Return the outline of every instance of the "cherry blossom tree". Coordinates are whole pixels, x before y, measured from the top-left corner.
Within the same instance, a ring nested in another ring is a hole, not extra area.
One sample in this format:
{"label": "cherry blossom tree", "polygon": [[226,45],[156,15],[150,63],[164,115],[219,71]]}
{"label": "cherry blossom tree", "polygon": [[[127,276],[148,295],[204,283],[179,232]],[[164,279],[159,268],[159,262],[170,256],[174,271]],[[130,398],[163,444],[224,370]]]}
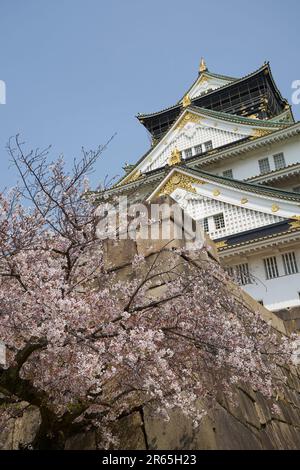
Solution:
{"label": "cherry blossom tree", "polygon": [[[83,153],[82,160],[74,162],[72,171],[67,172],[62,158],[49,164],[49,149],[27,153],[18,137],[8,145],[9,153],[21,181],[18,186],[0,195],[0,338],[7,347],[7,364],[0,367],[0,418],[3,427],[10,418],[10,405],[25,401],[40,408],[42,423],[34,444],[35,448],[63,448],[67,438],[76,432],[98,428],[99,447],[107,446],[114,437],[110,430],[113,423],[145,405],[166,419],[171,409],[178,408],[198,425],[204,412],[202,408],[214,405],[220,393],[233,400],[233,385],[241,383],[248,384],[268,397],[274,395],[282,380],[281,366],[288,363],[290,356],[289,342],[283,338],[239,297],[233,294],[227,287],[229,279],[218,263],[208,257],[198,262],[196,256],[183,249],[172,251],[172,264],[165,264],[169,252],[167,245],[155,255],[147,257],[137,256],[132,260],[130,281],[120,280],[115,270],[106,268],[103,255],[103,243],[96,235],[95,202],[92,197],[84,197],[87,176],[104,149]],[[149,292],[155,286],[161,286],[160,295],[150,297]]]}

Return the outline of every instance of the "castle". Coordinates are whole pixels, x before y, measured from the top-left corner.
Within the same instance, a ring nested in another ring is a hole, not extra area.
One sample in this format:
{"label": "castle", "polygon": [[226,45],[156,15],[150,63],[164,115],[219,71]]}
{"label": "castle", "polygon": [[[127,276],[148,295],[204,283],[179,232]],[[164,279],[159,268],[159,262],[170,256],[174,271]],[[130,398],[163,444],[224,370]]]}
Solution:
{"label": "castle", "polygon": [[272,311],[300,306],[300,122],[295,122],[291,108],[287,100],[283,98],[273,78],[269,62],[250,74],[241,78],[234,78],[210,72],[202,58],[196,80],[176,104],[160,111],[147,114],[138,114],[137,118],[152,135],[152,146],[136,163],[125,167],[125,174],[117,184],[106,191],[106,196],[126,195],[131,202],[151,201],[158,196],[168,195],[175,201],[191,216],[202,223],[203,229],[216,244],[221,262],[235,281],[239,283],[248,294]]}

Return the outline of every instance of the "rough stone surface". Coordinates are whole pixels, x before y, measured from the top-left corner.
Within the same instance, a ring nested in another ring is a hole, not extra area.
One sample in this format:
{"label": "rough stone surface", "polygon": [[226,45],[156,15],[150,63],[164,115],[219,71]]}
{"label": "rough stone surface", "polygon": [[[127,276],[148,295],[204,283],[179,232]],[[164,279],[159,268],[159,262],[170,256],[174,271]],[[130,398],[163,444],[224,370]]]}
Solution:
{"label": "rough stone surface", "polygon": [[294,331],[299,331],[300,329],[300,307],[293,307],[291,308],[283,309],[276,312],[275,311],[275,315],[283,321],[285,325],[285,327],[288,333],[292,333]]}
{"label": "rough stone surface", "polygon": [[300,410],[285,401],[276,402],[280,409],[279,415],[275,415],[271,411],[272,401],[268,402],[260,394],[256,394],[255,400],[243,391],[239,390],[237,402],[235,408],[223,403],[210,410],[197,429],[193,429],[191,421],[178,412],[173,412],[170,417],[170,421],[166,422],[151,416],[145,408],[144,413],[144,425],[148,449],[156,450],[179,449],[198,449],[209,450],[216,449],[231,450],[240,449],[245,450],[266,449],[300,449]]}
{"label": "rough stone surface", "polygon": [[[178,412],[172,412],[169,422],[165,422],[160,419],[152,417],[146,407],[143,413],[143,423],[135,430],[139,434],[142,429],[146,438],[139,443],[149,449],[285,449],[291,449],[300,448],[300,381],[299,372],[295,368],[284,372],[289,374],[284,396],[279,397],[274,395],[273,400],[267,400],[260,394],[246,386],[240,387],[237,392],[236,406],[233,406],[221,397],[217,406],[213,410],[209,410],[198,429],[194,429],[190,420]],[[267,310],[232,282],[227,287],[233,294],[247,304],[267,321],[271,322],[272,326],[281,333],[288,335],[291,331],[291,323],[283,316],[277,315]],[[162,242],[157,244],[137,241],[137,253],[145,253],[151,263],[151,256],[163,246]],[[127,420],[124,430],[120,432],[120,448],[135,448],[136,437],[131,432],[131,445],[129,437]],[[115,266],[118,271],[118,276],[122,277],[124,261],[121,256]],[[151,294],[159,297],[163,291],[163,287],[153,287]],[[163,253],[165,265],[172,264],[172,254]],[[216,250],[210,249],[210,257],[218,260]],[[272,404],[277,404],[279,408],[278,416],[272,410]],[[207,259],[207,255],[202,254],[198,261]],[[181,242],[177,245],[175,241],[171,246],[180,246]],[[123,423],[119,423],[120,429]],[[118,254],[125,252],[121,250]]]}
{"label": "rough stone surface", "polygon": [[25,402],[17,404],[17,407],[11,407],[17,417],[10,419],[8,425],[4,431],[0,433],[0,449],[5,450],[16,450],[24,448],[30,448],[39,429],[41,422],[40,412],[38,408]]}
{"label": "rough stone surface", "polygon": [[88,432],[84,433],[79,433],[71,437],[66,441],[65,450],[94,450],[97,448],[96,445],[96,433],[94,432]]}
{"label": "rough stone surface", "polygon": [[146,449],[147,446],[145,438],[145,434],[144,427],[143,418],[139,412],[135,412],[130,415],[123,418],[114,426],[113,430],[119,440],[118,448],[120,448],[123,450],[141,450]]}

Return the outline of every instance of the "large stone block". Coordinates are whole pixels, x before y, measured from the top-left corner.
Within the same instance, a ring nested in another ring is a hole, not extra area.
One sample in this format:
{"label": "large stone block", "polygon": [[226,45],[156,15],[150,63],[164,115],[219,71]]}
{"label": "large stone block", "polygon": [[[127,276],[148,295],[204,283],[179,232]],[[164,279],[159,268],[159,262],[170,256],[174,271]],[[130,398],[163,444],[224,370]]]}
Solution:
{"label": "large stone block", "polygon": [[11,410],[10,412],[12,417],[8,422],[4,430],[0,434],[0,449],[7,450],[15,450],[27,448],[30,448],[36,436],[41,424],[41,417],[38,407],[32,406],[25,402],[10,406]]}
{"label": "large stone block", "polygon": [[135,412],[130,415],[126,416],[115,423],[113,429],[118,440],[116,448],[124,450],[142,450],[147,448],[146,443],[144,432],[143,424],[143,420],[140,412]]}
{"label": "large stone block", "polygon": [[125,265],[131,263],[134,257],[137,253],[136,241],[130,239],[120,240],[107,239],[103,241],[104,257],[104,263],[106,269],[114,269]]}
{"label": "large stone block", "polygon": [[67,439],[65,446],[65,450],[94,450],[97,448],[96,443],[96,434],[93,430],[89,432],[83,433],[79,433]]}

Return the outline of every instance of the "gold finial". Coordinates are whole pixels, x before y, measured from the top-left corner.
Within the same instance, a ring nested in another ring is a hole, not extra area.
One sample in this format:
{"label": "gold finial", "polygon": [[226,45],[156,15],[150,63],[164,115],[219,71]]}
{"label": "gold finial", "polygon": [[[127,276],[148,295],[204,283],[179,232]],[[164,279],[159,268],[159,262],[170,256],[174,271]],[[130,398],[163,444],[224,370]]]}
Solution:
{"label": "gold finial", "polygon": [[186,95],[185,95],[182,102],[182,106],[185,107],[189,106],[191,104],[191,100],[188,94]]}
{"label": "gold finial", "polygon": [[169,158],[168,163],[169,166],[172,166],[177,164],[181,162],[181,154],[177,148],[176,146],[175,149],[172,150],[171,155]]}
{"label": "gold finial", "polygon": [[199,68],[199,70],[201,73],[206,71],[207,69],[207,67],[204,59],[202,56]]}

